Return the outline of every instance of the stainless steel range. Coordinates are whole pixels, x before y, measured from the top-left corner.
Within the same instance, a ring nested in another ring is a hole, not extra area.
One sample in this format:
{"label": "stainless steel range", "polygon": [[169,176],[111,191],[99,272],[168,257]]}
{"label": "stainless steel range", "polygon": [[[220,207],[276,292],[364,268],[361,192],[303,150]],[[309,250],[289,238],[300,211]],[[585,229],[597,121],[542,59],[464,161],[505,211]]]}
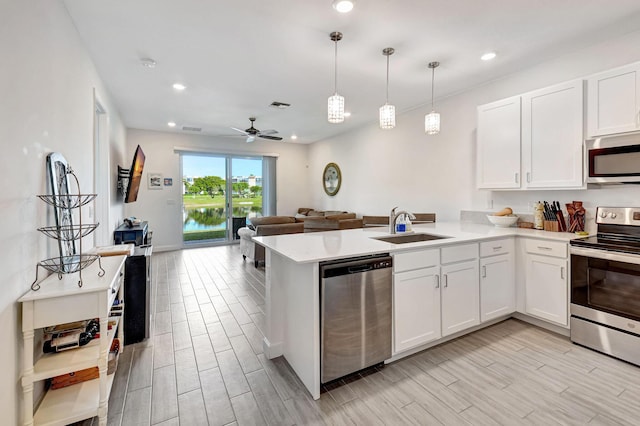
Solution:
{"label": "stainless steel range", "polygon": [[576,343],[616,357],[640,366],[640,208],[598,207],[596,212],[597,236],[571,241],[570,245],[571,265],[571,311],[570,328],[571,340]]}

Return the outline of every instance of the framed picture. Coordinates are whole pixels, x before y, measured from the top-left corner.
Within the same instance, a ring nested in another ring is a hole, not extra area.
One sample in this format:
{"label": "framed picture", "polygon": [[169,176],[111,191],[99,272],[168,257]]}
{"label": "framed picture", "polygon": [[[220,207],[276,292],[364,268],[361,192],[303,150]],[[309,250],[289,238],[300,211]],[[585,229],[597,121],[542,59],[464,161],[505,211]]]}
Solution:
{"label": "framed picture", "polygon": [[172,186],[172,178],[164,178],[164,186]]}
{"label": "framed picture", "polygon": [[148,189],[162,189],[163,179],[163,177],[161,173],[148,173]]}

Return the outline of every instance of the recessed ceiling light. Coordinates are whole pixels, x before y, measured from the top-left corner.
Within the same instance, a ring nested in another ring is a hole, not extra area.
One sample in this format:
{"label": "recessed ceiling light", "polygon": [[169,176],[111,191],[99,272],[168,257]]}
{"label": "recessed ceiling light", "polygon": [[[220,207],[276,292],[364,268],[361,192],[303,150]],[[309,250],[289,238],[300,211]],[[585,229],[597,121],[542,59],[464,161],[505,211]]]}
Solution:
{"label": "recessed ceiling light", "polygon": [[182,91],[186,89],[186,86],[184,84],[180,83],[174,83],[173,86],[174,89],[180,91]]}
{"label": "recessed ceiling light", "polygon": [[168,126],[172,128],[176,126],[176,123],[172,121],[171,121],[167,123]]}
{"label": "recessed ceiling light", "polygon": [[297,135],[293,134],[291,137],[292,140],[296,140],[297,139]]}
{"label": "recessed ceiling light", "polygon": [[346,112],[345,110],[344,117],[350,117],[351,115],[351,113],[350,112]]}
{"label": "recessed ceiling light", "polygon": [[487,52],[481,56],[481,59],[484,61],[488,61],[493,59],[497,56],[495,52]]}
{"label": "recessed ceiling light", "polygon": [[334,0],[332,4],[333,8],[337,11],[341,13],[348,13],[354,8],[355,0]]}
{"label": "recessed ceiling light", "polygon": [[146,67],[149,68],[155,68],[156,64],[157,64],[156,61],[150,58],[142,58],[141,60],[141,64]]}

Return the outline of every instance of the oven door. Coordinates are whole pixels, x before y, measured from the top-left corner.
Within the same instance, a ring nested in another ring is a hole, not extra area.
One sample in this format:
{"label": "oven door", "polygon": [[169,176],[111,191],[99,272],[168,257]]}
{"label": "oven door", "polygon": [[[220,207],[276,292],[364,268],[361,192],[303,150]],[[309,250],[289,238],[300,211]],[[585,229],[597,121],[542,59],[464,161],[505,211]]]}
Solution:
{"label": "oven door", "polygon": [[[572,246],[570,250],[571,258],[571,294],[572,314],[585,317],[587,310],[580,308],[582,307],[619,316],[636,321],[640,321],[640,255],[636,255]],[[586,319],[597,320],[595,317]]]}

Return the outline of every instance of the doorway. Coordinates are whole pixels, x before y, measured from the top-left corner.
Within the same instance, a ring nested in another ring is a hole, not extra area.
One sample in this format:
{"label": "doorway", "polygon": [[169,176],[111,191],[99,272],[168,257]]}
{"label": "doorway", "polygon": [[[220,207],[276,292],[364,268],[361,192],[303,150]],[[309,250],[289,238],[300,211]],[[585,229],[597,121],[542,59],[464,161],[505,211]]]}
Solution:
{"label": "doorway", "polygon": [[183,242],[185,246],[200,244],[226,244],[238,239],[237,230],[245,224],[247,218],[263,215],[263,158],[259,157],[217,154],[181,154],[183,182]]}

